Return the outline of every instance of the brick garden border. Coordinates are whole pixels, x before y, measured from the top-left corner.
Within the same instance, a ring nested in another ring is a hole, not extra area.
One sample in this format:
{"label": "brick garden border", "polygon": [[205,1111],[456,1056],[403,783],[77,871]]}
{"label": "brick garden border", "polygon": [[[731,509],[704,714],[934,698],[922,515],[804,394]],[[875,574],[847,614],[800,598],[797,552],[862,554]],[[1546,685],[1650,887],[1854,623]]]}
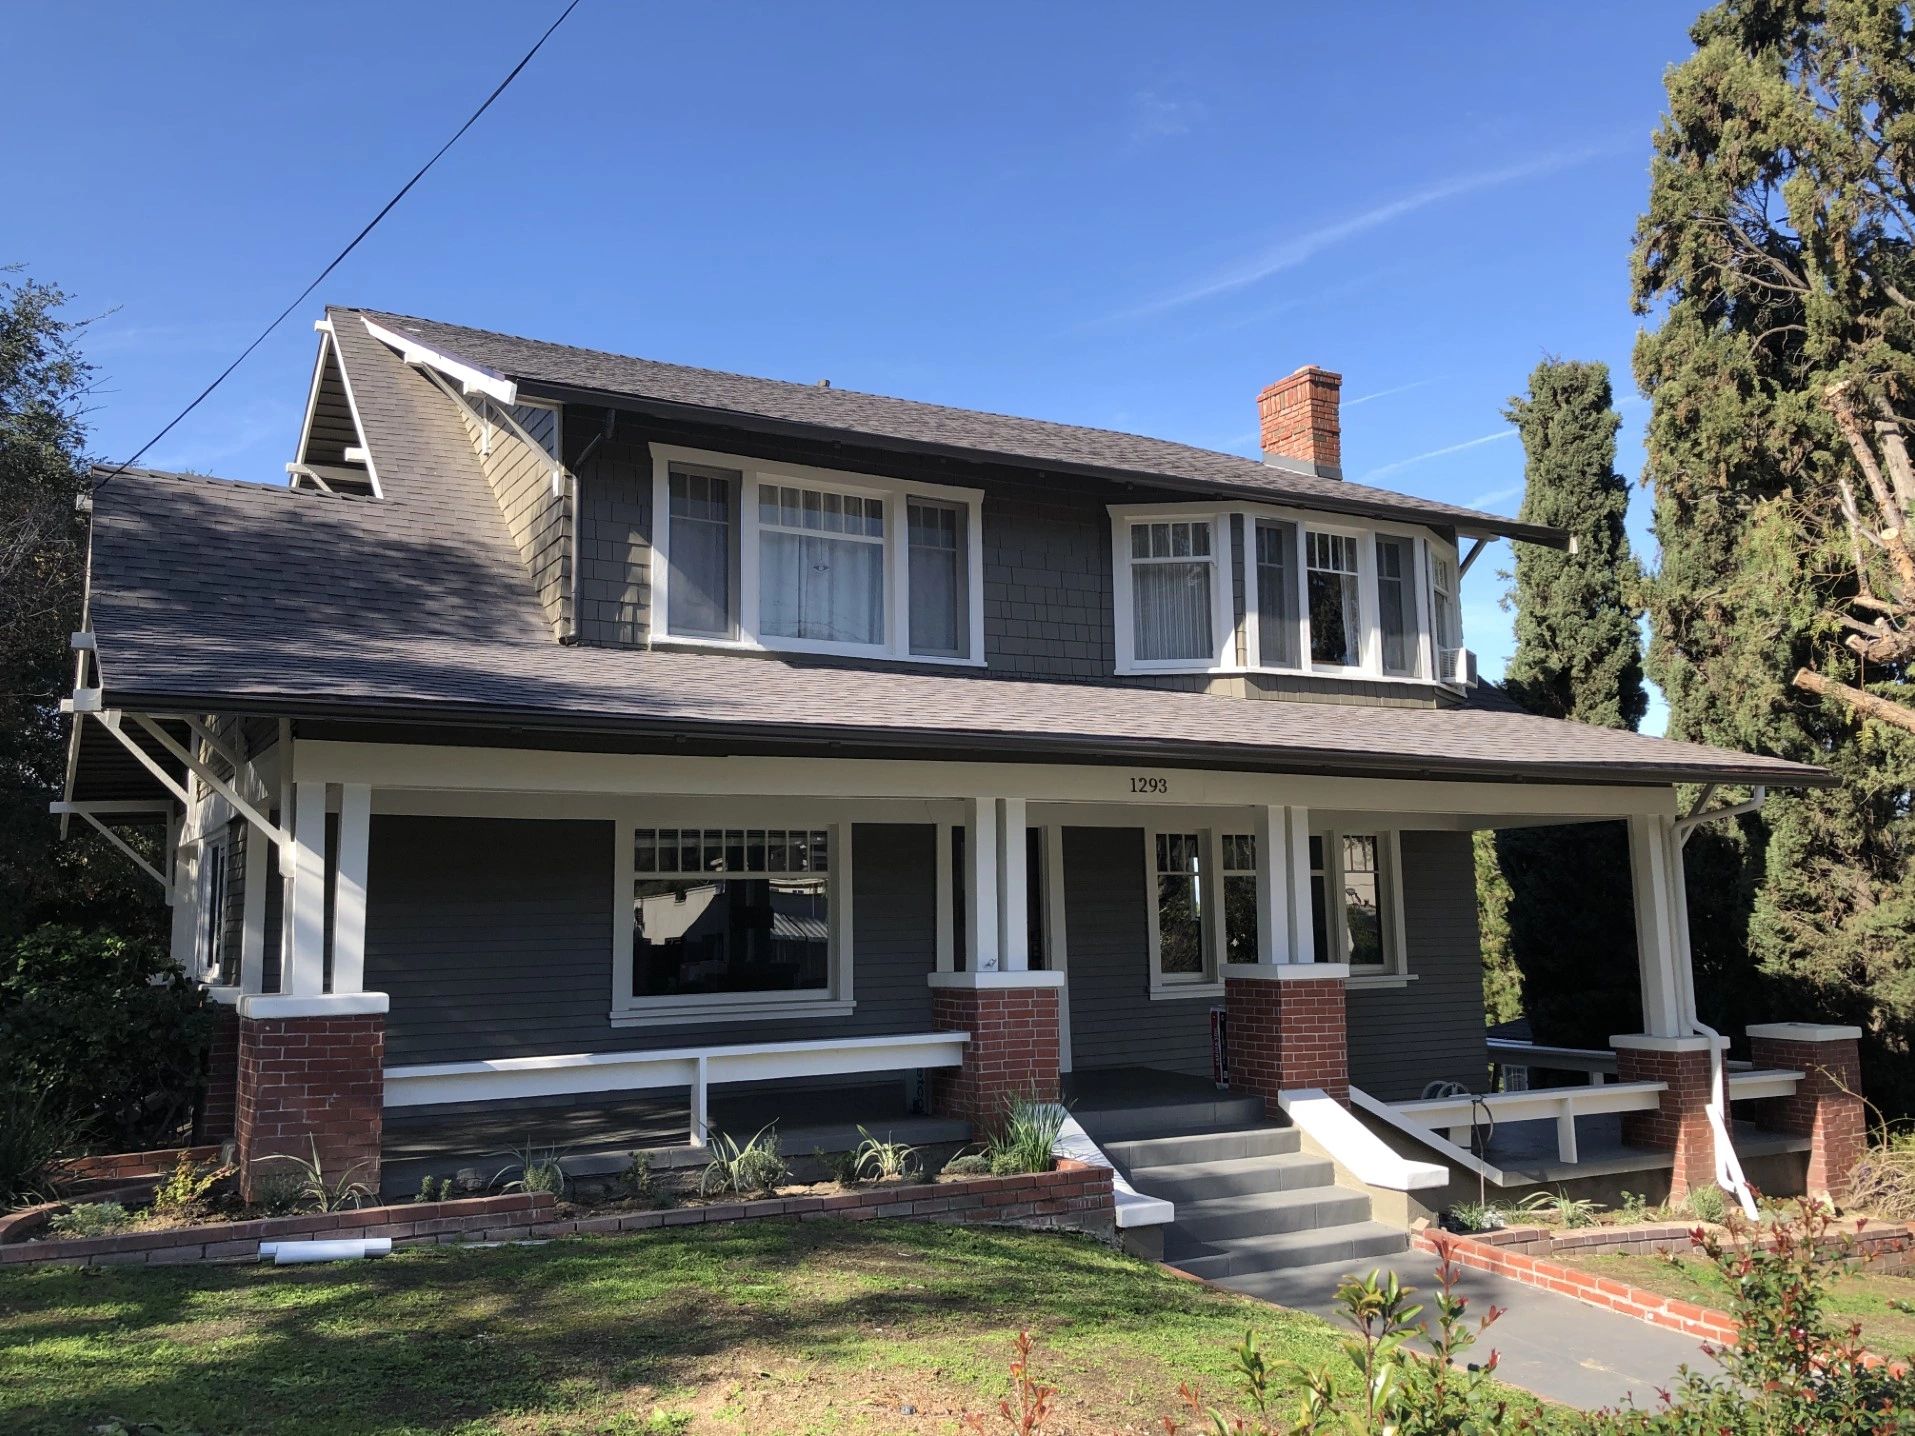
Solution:
{"label": "brick garden border", "polygon": [[1726,1345],[1735,1345],[1740,1332],[1735,1322],[1726,1314],[1562,1265],[1514,1248],[1515,1244],[1494,1245],[1466,1236],[1426,1229],[1412,1234],[1412,1247],[1463,1266],[1506,1277],[1530,1286],[1554,1292],[1661,1327]]}
{"label": "brick garden border", "polygon": [[886,1187],[827,1196],[803,1196],[578,1217],[557,1215],[558,1198],[544,1192],[354,1209],[338,1213],[261,1219],[94,1238],[0,1244],[0,1269],[39,1265],[169,1264],[255,1258],[260,1241],[285,1238],[390,1237],[395,1247],[628,1232],[769,1218],[866,1220],[888,1218],[1085,1231],[1107,1236],[1115,1229],[1111,1170],[1065,1159],[1047,1173]]}

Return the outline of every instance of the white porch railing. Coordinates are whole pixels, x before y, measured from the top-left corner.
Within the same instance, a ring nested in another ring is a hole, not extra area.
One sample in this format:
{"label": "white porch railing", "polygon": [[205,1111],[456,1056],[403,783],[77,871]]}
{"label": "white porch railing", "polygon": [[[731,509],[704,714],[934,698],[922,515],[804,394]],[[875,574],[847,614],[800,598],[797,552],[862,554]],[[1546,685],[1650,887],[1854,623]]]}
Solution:
{"label": "white porch railing", "polygon": [[687,1087],[690,1095],[689,1142],[703,1147],[709,1132],[709,1087],[724,1083],[961,1066],[969,1032],[942,1031],[873,1037],[495,1059],[387,1067],[384,1073],[384,1104],[388,1109],[516,1098]]}
{"label": "white porch railing", "polygon": [[1579,1161],[1575,1122],[1577,1116],[1655,1110],[1667,1085],[1656,1080],[1456,1096],[1391,1104],[1395,1111],[1428,1127],[1447,1130],[1449,1142],[1460,1148],[1468,1149],[1477,1113],[1484,1112],[1496,1123],[1553,1119],[1556,1123],[1559,1160],[1570,1165]]}

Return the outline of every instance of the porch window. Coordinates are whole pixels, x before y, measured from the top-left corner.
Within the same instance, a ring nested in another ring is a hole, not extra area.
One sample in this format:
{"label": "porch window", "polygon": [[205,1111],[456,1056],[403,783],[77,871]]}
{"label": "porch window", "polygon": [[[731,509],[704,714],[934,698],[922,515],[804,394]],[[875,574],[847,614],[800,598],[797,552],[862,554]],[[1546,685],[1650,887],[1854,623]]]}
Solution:
{"label": "porch window", "polygon": [[199,859],[197,957],[200,975],[217,974],[224,963],[227,911],[228,839],[223,835],[202,842]]}
{"label": "porch window", "polygon": [[878,646],[884,642],[885,506],[883,499],[814,488],[768,484],[759,487],[760,570],[760,629],[764,635],[855,646]]}
{"label": "porch window", "polygon": [[634,835],[632,998],[636,999],[724,994],[825,993],[831,984],[830,874],[832,847],[827,830],[687,829],[638,829]]}
{"label": "porch window", "polygon": [[1161,832],[1154,835],[1157,948],[1157,973],[1163,982],[1200,981],[1206,976],[1201,854],[1202,834]]}
{"label": "porch window", "polygon": [[1132,603],[1132,658],[1139,663],[1208,662],[1217,655],[1213,619],[1216,585],[1212,523],[1207,520],[1170,520],[1130,524],[1129,575]]}
{"label": "porch window", "polygon": [[1343,534],[1313,531],[1306,534],[1308,612],[1311,662],[1336,667],[1353,667],[1361,665],[1362,627],[1358,549],[1356,538]]}
{"label": "porch window", "polygon": [[1253,963],[1257,961],[1259,930],[1256,840],[1254,834],[1223,836],[1222,853],[1225,961],[1231,963]]}
{"label": "porch window", "polygon": [[741,475],[734,471],[673,464],[668,477],[668,518],[670,529],[670,574],[667,592],[667,632],[676,636],[729,638],[734,635],[735,513]]}
{"label": "porch window", "polygon": [[1401,971],[1402,955],[1397,949],[1397,915],[1398,869],[1394,834],[1337,832],[1310,837],[1312,924],[1315,962],[1346,962],[1354,972],[1386,973]]}

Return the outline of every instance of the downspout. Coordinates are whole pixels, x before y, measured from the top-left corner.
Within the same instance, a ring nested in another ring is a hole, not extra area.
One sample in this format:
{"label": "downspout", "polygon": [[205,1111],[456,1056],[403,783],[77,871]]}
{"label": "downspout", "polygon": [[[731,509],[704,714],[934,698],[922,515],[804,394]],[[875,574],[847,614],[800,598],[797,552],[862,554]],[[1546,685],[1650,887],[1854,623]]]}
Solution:
{"label": "downspout", "polygon": [[1711,1096],[1704,1109],[1712,1129],[1716,1184],[1734,1195],[1748,1220],[1758,1219],[1755,1200],[1732,1143],[1728,1127],[1729,1109],[1726,1086],[1726,1039],[1698,1018],[1682,851],[1700,824],[1757,813],[1766,803],[1766,787],[1756,785],[1751,800],[1720,809],[1704,811],[1716,787],[1707,786],[1688,815],[1676,820],[1671,829],[1671,860],[1667,865],[1671,890],[1672,925],[1680,943],[1680,960],[1677,965],[1679,1021],[1685,1030],[1709,1041]]}

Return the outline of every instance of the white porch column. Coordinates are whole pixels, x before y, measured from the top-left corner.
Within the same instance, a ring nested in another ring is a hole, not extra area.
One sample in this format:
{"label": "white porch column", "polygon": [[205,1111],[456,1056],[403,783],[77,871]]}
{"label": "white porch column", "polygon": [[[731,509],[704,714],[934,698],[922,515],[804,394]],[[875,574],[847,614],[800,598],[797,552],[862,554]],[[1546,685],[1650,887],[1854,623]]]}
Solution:
{"label": "white porch column", "polygon": [[179,839],[175,833],[176,845],[173,850],[171,870],[172,879],[170,951],[173,962],[193,979],[200,976],[198,956],[199,921],[199,845]]}
{"label": "white porch column", "polygon": [[266,897],[271,841],[257,829],[248,827],[244,836],[243,909],[238,987],[242,993],[260,993],[263,989]]}
{"label": "white porch column", "polygon": [[997,971],[1000,967],[998,882],[999,866],[997,853],[998,823],[994,798],[969,798],[965,800],[965,841],[966,971],[973,973]]}
{"label": "white porch column", "polygon": [[324,988],[325,895],[327,790],[323,782],[295,782],[293,804],[293,841],[286,866],[289,883],[285,903],[288,916],[287,939],[283,952],[281,992],[289,996],[308,997],[322,995]]}
{"label": "white porch column", "polygon": [[337,874],[334,905],[332,989],[333,993],[355,993],[364,990],[364,950],[371,791],[370,785],[349,783],[342,786],[338,838]]}
{"label": "white porch column", "polygon": [[1309,963],[1315,959],[1312,949],[1308,841],[1308,810],[1296,807],[1257,806],[1252,816],[1257,854],[1258,941],[1257,964]]}
{"label": "white porch column", "polygon": [[1672,820],[1659,815],[1636,815],[1627,819],[1645,1035],[1653,1037],[1683,1036],[1680,965],[1684,959],[1686,934],[1678,931],[1677,905],[1672,901],[1673,883],[1681,881],[1680,851],[1672,841]]}
{"label": "white porch column", "polygon": [[995,917],[999,968],[1005,971],[1025,971],[1029,969],[1029,936],[1027,918],[1028,887],[1026,825],[1026,799],[1006,797],[993,800],[996,833],[997,889],[998,905]]}

